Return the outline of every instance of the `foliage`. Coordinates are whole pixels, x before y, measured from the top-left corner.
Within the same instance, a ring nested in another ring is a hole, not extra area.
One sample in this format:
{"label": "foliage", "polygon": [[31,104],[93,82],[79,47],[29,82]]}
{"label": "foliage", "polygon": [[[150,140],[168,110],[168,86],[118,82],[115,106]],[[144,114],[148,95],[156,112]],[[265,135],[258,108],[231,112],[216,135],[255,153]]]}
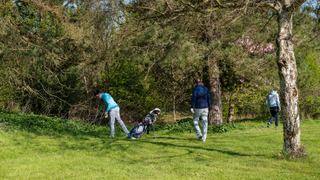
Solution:
{"label": "foliage", "polygon": [[[20,114],[15,112],[11,112],[0,110],[0,124],[9,131],[17,130],[35,133],[41,135],[57,135],[62,134],[81,135],[104,136],[108,135],[109,130],[108,126],[104,126],[87,123],[77,120],[70,120],[62,119],[55,117],[48,117],[43,115],[25,114]],[[241,130],[251,128],[260,128],[264,127],[268,119],[260,117],[258,117],[252,121],[263,122],[263,125],[256,125],[251,123],[251,120],[244,120],[238,123],[217,125],[215,126],[208,126],[208,133],[220,133],[229,132],[235,130]],[[194,132],[193,119],[189,118],[185,118],[177,121],[176,123],[161,125],[156,124],[155,127],[157,132],[160,131],[164,131],[168,134],[183,133],[183,132],[188,133]],[[117,135],[123,134],[121,127],[115,126],[116,131]],[[202,124],[200,119],[199,124],[200,128],[202,128]],[[128,130],[132,128],[132,126],[128,126]]]}
{"label": "foliage", "polygon": [[318,9],[313,9],[306,6],[296,15],[295,22],[295,30],[297,33],[295,41],[297,47],[295,51],[297,61],[298,71],[298,76],[297,83],[299,91],[299,104],[300,115],[305,118],[315,118],[319,117],[320,94],[318,92],[319,87],[320,83],[320,57],[318,51],[320,43],[319,38],[319,33],[317,33],[319,26],[319,20],[314,18],[314,16],[310,16],[310,14]]}
{"label": "foliage", "polygon": [[[25,114],[21,114],[14,112],[9,112],[0,110],[0,124],[2,124],[2,128],[4,128],[8,131],[13,131],[15,130],[24,131],[41,135],[57,135],[61,134],[82,135],[89,135],[96,136],[107,135],[108,128],[105,126],[93,125],[79,121],[74,120],[70,120],[60,119],[56,117],[48,117],[43,115]],[[116,127],[116,131],[121,132],[120,130],[121,128]]]}
{"label": "foliage", "polygon": [[[239,122],[231,124],[224,123],[223,125],[208,126],[208,133],[222,133],[229,132],[235,130],[241,130],[253,128],[263,128],[268,120],[269,119],[264,118],[260,116],[260,117],[255,118],[254,121],[257,121],[263,123],[263,125],[255,125],[257,124],[251,122],[251,120],[243,120]],[[156,125],[156,130],[166,130],[168,134],[173,133],[184,133],[182,132],[189,133],[194,132],[194,130],[193,119],[189,118],[185,118],[180,120],[175,123],[163,125]],[[199,124],[200,128],[202,128],[202,123],[200,119]]]}

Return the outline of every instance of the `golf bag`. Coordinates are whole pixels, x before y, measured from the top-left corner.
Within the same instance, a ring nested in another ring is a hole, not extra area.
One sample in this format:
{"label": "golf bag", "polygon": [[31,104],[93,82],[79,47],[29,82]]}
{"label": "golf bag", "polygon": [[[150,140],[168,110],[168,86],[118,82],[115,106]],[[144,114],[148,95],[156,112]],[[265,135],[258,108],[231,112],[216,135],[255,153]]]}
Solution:
{"label": "golf bag", "polygon": [[137,125],[129,132],[128,137],[131,139],[139,139],[147,130],[149,135],[149,128],[152,124],[153,127],[157,119],[157,115],[160,113],[160,109],[156,108],[154,110],[150,111],[148,115],[144,118],[142,122],[141,122]]}

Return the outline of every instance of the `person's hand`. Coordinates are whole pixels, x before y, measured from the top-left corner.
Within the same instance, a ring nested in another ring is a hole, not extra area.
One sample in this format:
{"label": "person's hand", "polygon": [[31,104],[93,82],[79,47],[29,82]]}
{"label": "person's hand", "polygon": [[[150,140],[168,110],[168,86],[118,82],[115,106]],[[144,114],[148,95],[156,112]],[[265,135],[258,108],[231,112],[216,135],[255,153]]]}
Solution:
{"label": "person's hand", "polygon": [[281,108],[278,110],[281,111]]}
{"label": "person's hand", "polygon": [[108,113],[106,111],[105,113],[105,118],[109,117],[108,116]]}
{"label": "person's hand", "polygon": [[194,113],[194,109],[192,108],[190,109],[192,113]]}

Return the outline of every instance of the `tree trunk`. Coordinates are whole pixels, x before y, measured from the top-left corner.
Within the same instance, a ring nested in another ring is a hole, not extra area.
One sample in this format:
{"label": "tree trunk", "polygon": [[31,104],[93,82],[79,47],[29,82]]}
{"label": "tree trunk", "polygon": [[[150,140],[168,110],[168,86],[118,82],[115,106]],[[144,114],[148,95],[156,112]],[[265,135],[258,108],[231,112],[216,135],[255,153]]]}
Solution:
{"label": "tree trunk", "polygon": [[287,152],[292,153],[297,152],[300,148],[301,143],[300,140],[300,123],[298,111],[298,90],[296,85],[297,75],[297,70],[295,57],[294,52],[294,45],[292,41],[292,25],[293,13],[286,10],[286,8],[282,8],[279,13],[278,20],[279,25],[277,41],[278,49],[278,64],[280,80],[280,92],[281,112],[281,116],[283,123],[283,131],[284,139],[283,152]]}
{"label": "tree trunk", "polygon": [[207,86],[209,90],[211,98],[211,103],[209,109],[208,121],[209,125],[215,125],[219,124],[219,125],[223,124],[222,109],[221,92],[220,88],[219,73],[219,68],[216,62],[210,68],[210,66],[206,66],[203,68],[204,72],[204,82],[205,86]]}
{"label": "tree trunk", "polygon": [[228,116],[227,123],[233,123],[234,113],[234,105],[232,101],[232,93],[230,93],[229,108],[229,112]]}

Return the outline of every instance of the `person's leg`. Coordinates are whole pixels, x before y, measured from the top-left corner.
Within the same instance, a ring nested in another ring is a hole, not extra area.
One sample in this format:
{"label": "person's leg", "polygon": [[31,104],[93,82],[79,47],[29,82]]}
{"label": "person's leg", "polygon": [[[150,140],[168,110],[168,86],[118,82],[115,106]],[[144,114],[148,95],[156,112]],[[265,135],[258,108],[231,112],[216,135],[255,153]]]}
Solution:
{"label": "person's leg", "polygon": [[208,108],[205,109],[204,108],[201,114],[201,118],[203,127],[202,136],[202,141],[205,141],[207,136],[208,122]]}
{"label": "person's leg", "polygon": [[113,111],[115,113],[115,117],[118,122],[127,136],[128,132],[129,134],[129,132],[126,127],[122,120],[121,121],[120,114],[120,108],[118,107],[116,108],[114,108]]}
{"label": "person's leg", "polygon": [[110,131],[110,136],[108,137],[114,137],[114,129],[115,115],[112,111],[112,109],[110,109],[109,112],[109,117]]}
{"label": "person's leg", "polygon": [[276,113],[275,109],[273,107],[271,108],[270,109],[271,117],[267,127],[271,127],[269,126],[271,125],[273,120],[274,120]]}
{"label": "person's leg", "polygon": [[193,120],[194,128],[195,126],[195,131],[198,136],[199,139],[201,135],[202,138],[201,130],[200,130],[198,122],[199,120],[201,110],[199,109],[194,109]]}
{"label": "person's leg", "polygon": [[274,121],[274,117],[272,115],[268,124],[268,127],[270,127],[270,124],[271,126],[273,119]]}
{"label": "person's leg", "polygon": [[276,116],[276,122],[275,123],[276,127],[278,127],[279,121],[279,111],[277,111]]}

